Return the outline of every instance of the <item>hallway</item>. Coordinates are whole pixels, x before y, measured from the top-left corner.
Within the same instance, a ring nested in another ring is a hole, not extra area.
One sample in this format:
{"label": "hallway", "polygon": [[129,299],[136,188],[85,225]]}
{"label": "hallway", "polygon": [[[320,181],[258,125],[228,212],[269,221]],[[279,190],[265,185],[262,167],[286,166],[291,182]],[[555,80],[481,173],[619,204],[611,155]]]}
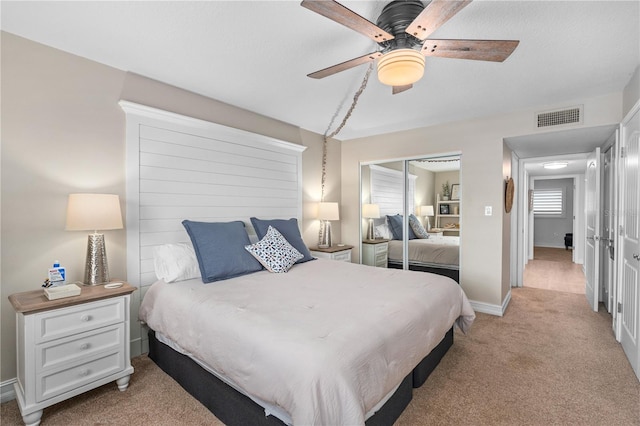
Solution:
{"label": "hallway", "polygon": [[559,248],[534,247],[534,259],[529,261],[524,270],[523,285],[525,287],[551,290],[577,294],[585,294],[585,276],[581,265],[572,263],[572,251]]}

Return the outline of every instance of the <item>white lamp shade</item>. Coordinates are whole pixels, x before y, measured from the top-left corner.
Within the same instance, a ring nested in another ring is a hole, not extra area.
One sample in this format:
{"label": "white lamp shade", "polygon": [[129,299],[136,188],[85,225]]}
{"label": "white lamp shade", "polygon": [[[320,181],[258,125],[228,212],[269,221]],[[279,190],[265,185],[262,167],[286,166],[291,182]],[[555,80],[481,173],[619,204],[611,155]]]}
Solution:
{"label": "white lamp shade", "polygon": [[420,216],[434,216],[434,209],[433,205],[429,205],[427,206],[421,206],[420,209]]}
{"label": "white lamp shade", "polygon": [[424,73],[425,63],[425,57],[420,51],[411,49],[397,49],[384,54],[378,61],[377,69],[379,81],[383,84],[391,86],[400,86],[412,84],[421,79]]}
{"label": "white lamp shade", "polygon": [[112,194],[70,194],[68,198],[66,229],[70,231],[91,230],[102,230],[123,229],[122,217],[118,195]]}
{"label": "white lamp shade", "polygon": [[318,219],[323,220],[339,220],[339,210],[338,203],[334,202],[320,202],[318,208]]}
{"label": "white lamp shade", "polygon": [[375,219],[380,218],[380,210],[378,205],[376,204],[364,204],[362,208],[362,216],[365,218],[371,218]]}

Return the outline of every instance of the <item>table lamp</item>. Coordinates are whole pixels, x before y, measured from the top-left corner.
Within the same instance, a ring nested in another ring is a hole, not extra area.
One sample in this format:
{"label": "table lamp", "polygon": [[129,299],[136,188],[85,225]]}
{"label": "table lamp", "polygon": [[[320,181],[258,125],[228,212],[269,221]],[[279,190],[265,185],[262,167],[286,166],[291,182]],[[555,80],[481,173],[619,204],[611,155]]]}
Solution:
{"label": "table lamp", "polygon": [[321,233],[320,244],[317,246],[320,248],[327,248],[331,247],[332,243],[331,230],[331,225],[330,221],[335,220],[339,220],[339,210],[338,203],[334,202],[320,202],[318,208],[318,218],[323,222],[324,226],[324,230],[321,229]]}
{"label": "table lamp", "polygon": [[368,228],[366,238],[367,240],[371,240],[375,239],[374,226],[374,219],[380,218],[380,210],[378,204],[364,204],[362,208],[362,214],[363,218],[368,218]]}
{"label": "table lamp", "polygon": [[118,195],[112,194],[83,194],[70,194],[68,198],[66,230],[70,231],[93,230],[93,234],[88,234],[88,242],[84,278],[83,283],[87,285],[97,285],[109,282],[109,275],[104,235],[97,230],[123,229],[122,217]]}
{"label": "table lamp", "polygon": [[425,217],[426,223],[426,228],[428,232],[431,229],[429,217],[434,215],[434,209],[433,205],[429,205],[427,206],[421,206],[420,209],[420,215]]}

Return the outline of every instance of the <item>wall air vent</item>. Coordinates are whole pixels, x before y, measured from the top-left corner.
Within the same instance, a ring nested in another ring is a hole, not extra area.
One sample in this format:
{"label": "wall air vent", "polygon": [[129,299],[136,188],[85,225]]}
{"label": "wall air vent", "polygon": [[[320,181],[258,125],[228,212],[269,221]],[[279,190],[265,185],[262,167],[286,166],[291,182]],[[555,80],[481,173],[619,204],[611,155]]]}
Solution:
{"label": "wall air vent", "polygon": [[540,112],[536,114],[537,121],[536,126],[538,128],[576,124],[581,124],[583,120],[583,110],[582,106],[573,107],[557,110]]}

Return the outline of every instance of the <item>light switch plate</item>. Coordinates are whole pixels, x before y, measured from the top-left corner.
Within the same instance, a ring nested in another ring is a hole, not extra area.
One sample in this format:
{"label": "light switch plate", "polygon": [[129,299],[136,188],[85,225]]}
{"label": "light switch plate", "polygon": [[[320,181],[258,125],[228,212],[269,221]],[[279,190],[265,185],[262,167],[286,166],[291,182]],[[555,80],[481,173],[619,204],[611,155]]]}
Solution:
{"label": "light switch plate", "polygon": [[485,206],[485,216],[491,216],[492,214],[492,207],[490,206]]}

